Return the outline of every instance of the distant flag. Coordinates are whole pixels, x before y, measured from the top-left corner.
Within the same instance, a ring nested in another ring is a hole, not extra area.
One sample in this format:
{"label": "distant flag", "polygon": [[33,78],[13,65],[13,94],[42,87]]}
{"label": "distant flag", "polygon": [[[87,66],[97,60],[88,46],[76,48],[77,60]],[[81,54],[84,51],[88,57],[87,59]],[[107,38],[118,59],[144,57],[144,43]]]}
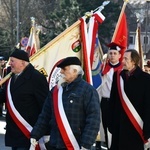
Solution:
{"label": "distant flag", "polygon": [[26,52],[28,52],[29,56],[31,56],[36,53],[37,53],[37,52],[40,48],[39,44],[40,42],[39,43],[38,33],[35,25],[35,21],[33,17],[31,18],[32,24],[32,26],[30,30],[30,34],[26,48]]}

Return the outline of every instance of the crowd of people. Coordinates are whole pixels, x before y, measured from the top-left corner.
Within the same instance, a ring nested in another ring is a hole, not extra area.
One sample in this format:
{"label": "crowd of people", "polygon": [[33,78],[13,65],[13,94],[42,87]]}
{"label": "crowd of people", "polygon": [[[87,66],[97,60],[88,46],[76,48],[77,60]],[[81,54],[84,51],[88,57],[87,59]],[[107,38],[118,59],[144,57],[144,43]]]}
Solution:
{"label": "crowd of people", "polygon": [[[9,80],[4,83],[0,90],[0,103],[7,105],[6,124],[5,145],[9,147],[13,150],[90,150],[95,141],[97,136],[100,131],[100,124],[102,120],[106,147],[109,150],[144,150],[149,148],[150,138],[150,108],[149,94],[150,88],[150,77],[149,72],[150,64],[148,61],[143,70],[139,67],[140,57],[137,51],[133,49],[127,49],[121,57],[121,47],[111,42],[108,49],[107,57],[101,66],[102,82],[99,92],[93,86],[86,82],[83,78],[84,73],[81,61],[76,57],[67,57],[62,59],[57,65],[60,70],[60,78],[57,84],[50,91],[46,77],[37,70],[34,67],[30,62],[28,54],[24,51],[16,48],[11,54],[9,58],[9,63],[12,74]],[[100,146],[96,145],[96,150],[101,150]]]}

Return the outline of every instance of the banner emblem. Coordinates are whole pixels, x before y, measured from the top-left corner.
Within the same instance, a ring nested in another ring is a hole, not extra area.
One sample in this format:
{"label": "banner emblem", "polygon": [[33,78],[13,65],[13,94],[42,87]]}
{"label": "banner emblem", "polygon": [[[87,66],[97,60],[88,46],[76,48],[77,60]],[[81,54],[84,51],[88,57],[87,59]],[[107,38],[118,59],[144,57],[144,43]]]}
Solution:
{"label": "banner emblem", "polygon": [[79,52],[81,49],[81,42],[78,40],[72,44],[72,50],[75,52]]}

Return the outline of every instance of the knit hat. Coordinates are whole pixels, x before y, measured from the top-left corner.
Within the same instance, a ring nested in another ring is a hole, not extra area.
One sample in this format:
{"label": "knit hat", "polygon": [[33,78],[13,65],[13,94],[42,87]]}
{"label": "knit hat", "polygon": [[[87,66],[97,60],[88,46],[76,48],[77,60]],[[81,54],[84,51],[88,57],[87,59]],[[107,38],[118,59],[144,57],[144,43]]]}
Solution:
{"label": "knit hat", "polygon": [[16,49],[11,53],[10,57],[12,57],[22,60],[29,62],[29,58],[28,53],[25,52],[25,51],[17,49]]}
{"label": "knit hat", "polygon": [[57,66],[58,67],[63,68],[70,65],[77,65],[81,66],[81,61],[76,57],[66,57],[68,58],[64,58]]}

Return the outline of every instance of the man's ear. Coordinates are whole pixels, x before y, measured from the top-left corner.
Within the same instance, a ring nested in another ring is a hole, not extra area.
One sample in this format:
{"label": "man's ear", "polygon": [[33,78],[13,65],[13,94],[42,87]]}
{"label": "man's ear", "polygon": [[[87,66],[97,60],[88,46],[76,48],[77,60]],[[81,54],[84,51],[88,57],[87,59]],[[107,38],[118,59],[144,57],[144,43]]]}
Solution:
{"label": "man's ear", "polygon": [[73,69],[76,74],[77,72],[77,70],[75,69]]}
{"label": "man's ear", "polygon": [[22,61],[22,65],[25,65],[25,61],[23,59]]}

